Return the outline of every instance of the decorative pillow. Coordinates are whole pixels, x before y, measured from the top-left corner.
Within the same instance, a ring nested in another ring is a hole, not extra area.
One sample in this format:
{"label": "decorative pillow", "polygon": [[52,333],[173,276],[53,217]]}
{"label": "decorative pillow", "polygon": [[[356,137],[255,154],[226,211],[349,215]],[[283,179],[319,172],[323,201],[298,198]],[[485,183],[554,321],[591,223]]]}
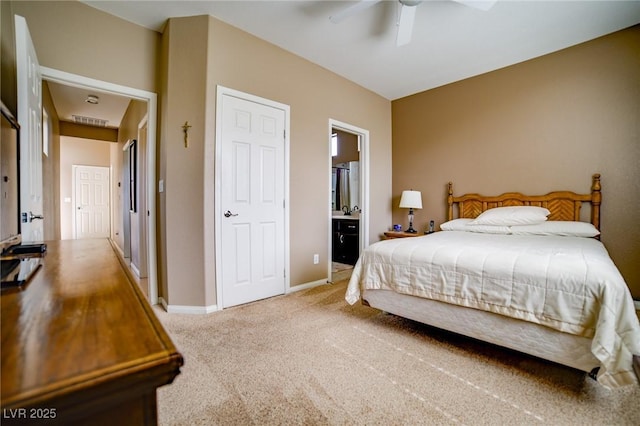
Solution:
{"label": "decorative pillow", "polygon": [[441,224],[440,226],[441,230],[446,231],[461,231],[482,233],[501,234],[510,234],[511,232],[510,228],[507,226],[479,225],[469,225],[474,219],[463,218],[459,218]]}
{"label": "decorative pillow", "polygon": [[510,227],[512,235],[547,235],[564,236],[587,237],[594,237],[599,235],[600,233],[595,226],[590,223],[573,221],[547,221],[539,224],[515,226]]}
{"label": "decorative pillow", "polygon": [[529,225],[541,223],[547,220],[547,216],[551,213],[548,209],[534,206],[513,206],[509,207],[500,207],[489,209],[482,213],[469,224],[474,226],[479,225],[509,226],[518,225]]}

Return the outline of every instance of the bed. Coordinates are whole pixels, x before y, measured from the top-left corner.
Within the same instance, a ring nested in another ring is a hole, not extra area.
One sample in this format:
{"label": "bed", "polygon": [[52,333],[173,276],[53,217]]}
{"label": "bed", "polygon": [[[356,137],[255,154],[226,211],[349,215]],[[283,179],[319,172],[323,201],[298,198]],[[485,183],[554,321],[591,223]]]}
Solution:
{"label": "bed", "polygon": [[[386,312],[525,353],[587,372],[605,387],[611,388],[639,383],[632,366],[633,354],[640,354],[640,326],[628,287],[599,239],[601,192],[600,174],[593,175],[590,194],[561,191],[531,196],[513,192],[495,196],[468,194],[454,197],[452,183],[448,185],[448,221],[441,225],[442,231],[418,237],[386,240],[375,243],[364,250],[354,268],[345,297],[350,305],[358,301]],[[589,220],[581,220],[583,203],[589,206]]]}

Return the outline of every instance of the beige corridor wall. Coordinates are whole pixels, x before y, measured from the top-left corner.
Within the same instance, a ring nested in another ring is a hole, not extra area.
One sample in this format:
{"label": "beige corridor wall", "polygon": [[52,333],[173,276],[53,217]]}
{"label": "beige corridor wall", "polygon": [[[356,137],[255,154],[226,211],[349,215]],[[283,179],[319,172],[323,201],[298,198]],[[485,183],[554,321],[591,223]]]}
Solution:
{"label": "beige corridor wall", "polygon": [[77,138],[65,136],[60,136],[60,194],[59,196],[61,239],[74,239],[74,231],[73,227],[74,221],[73,198],[74,200],[73,166],[76,165],[110,167],[110,150],[113,143],[109,142]]}
{"label": "beige corridor wall", "polygon": [[401,99],[393,101],[393,189],[394,223],[406,223],[406,212],[396,208],[402,190],[411,188],[422,191],[424,208],[416,212],[415,222],[421,231],[430,218],[439,224],[446,218],[446,182],[453,181],[455,195],[473,191],[488,195],[511,191],[538,194],[561,189],[589,193],[592,173],[601,173],[603,192],[602,215],[602,239],[636,298],[640,298],[640,140],[640,25],[558,52],[490,73]]}
{"label": "beige corridor wall", "polygon": [[[131,100],[123,117],[118,132],[116,144],[112,144],[110,158],[112,174],[111,178],[112,190],[112,238],[122,251],[126,252],[124,245],[125,241],[124,233],[126,229],[123,223],[123,215],[130,215],[128,207],[122,206],[125,201],[125,191],[128,194],[124,187],[129,187],[124,175],[124,163],[126,156],[123,149],[128,140],[138,140],[138,127],[147,114],[147,103],[139,100]],[[138,195],[139,202],[146,198],[146,182],[140,181],[137,189],[141,191]],[[139,142],[138,147],[138,161],[141,167],[145,162],[145,150]],[[139,232],[130,231],[132,240],[131,247],[139,247]],[[137,253],[131,253],[131,258],[135,265],[140,265]],[[143,225],[140,214],[135,214],[136,219],[141,222],[135,228],[136,230]],[[138,173],[139,179],[146,174]]]}
{"label": "beige corridor wall", "polygon": [[[60,123],[47,83],[45,81],[42,87],[42,95],[43,109],[48,115],[48,154],[43,156],[42,172],[43,178],[43,213],[45,218],[44,225],[44,240],[56,240],[60,239],[61,232],[60,227],[60,199],[59,195],[60,189],[58,184],[60,177],[59,162],[60,164]],[[44,135],[45,128],[44,123],[45,118],[43,115],[43,143],[45,142]]]}

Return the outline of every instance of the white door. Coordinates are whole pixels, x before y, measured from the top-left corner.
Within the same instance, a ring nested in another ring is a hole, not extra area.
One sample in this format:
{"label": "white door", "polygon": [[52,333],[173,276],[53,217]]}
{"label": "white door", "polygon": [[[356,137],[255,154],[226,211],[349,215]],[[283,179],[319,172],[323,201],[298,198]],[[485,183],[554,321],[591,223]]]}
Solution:
{"label": "white door", "polygon": [[273,107],[227,95],[222,98],[221,152],[221,189],[220,208],[223,213],[221,223],[222,307],[228,307],[281,294],[285,292],[285,209],[284,205],[285,165],[285,111]]}
{"label": "white door", "polygon": [[97,238],[105,238],[109,237],[110,231],[110,216],[109,193],[110,184],[109,173],[109,168],[105,167],[85,166],[73,166],[74,174],[75,194],[74,198],[76,239]]}
{"label": "white door", "polygon": [[20,133],[20,207],[22,216],[21,233],[23,242],[34,242],[43,240],[43,199],[42,160],[42,101],[40,68],[32,41],[29,32],[26,21],[23,17],[15,15],[18,111],[17,119],[21,126]]}

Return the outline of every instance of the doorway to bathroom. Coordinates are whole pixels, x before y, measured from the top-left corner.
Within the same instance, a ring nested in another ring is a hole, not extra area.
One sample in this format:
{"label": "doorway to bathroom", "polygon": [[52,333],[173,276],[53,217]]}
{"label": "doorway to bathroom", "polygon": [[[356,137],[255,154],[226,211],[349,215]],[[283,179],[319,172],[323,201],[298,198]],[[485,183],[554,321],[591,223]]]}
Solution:
{"label": "doorway to bathroom", "polygon": [[330,119],[329,134],[330,162],[330,190],[329,259],[328,275],[332,283],[349,278],[361,251],[368,243],[368,131]]}

